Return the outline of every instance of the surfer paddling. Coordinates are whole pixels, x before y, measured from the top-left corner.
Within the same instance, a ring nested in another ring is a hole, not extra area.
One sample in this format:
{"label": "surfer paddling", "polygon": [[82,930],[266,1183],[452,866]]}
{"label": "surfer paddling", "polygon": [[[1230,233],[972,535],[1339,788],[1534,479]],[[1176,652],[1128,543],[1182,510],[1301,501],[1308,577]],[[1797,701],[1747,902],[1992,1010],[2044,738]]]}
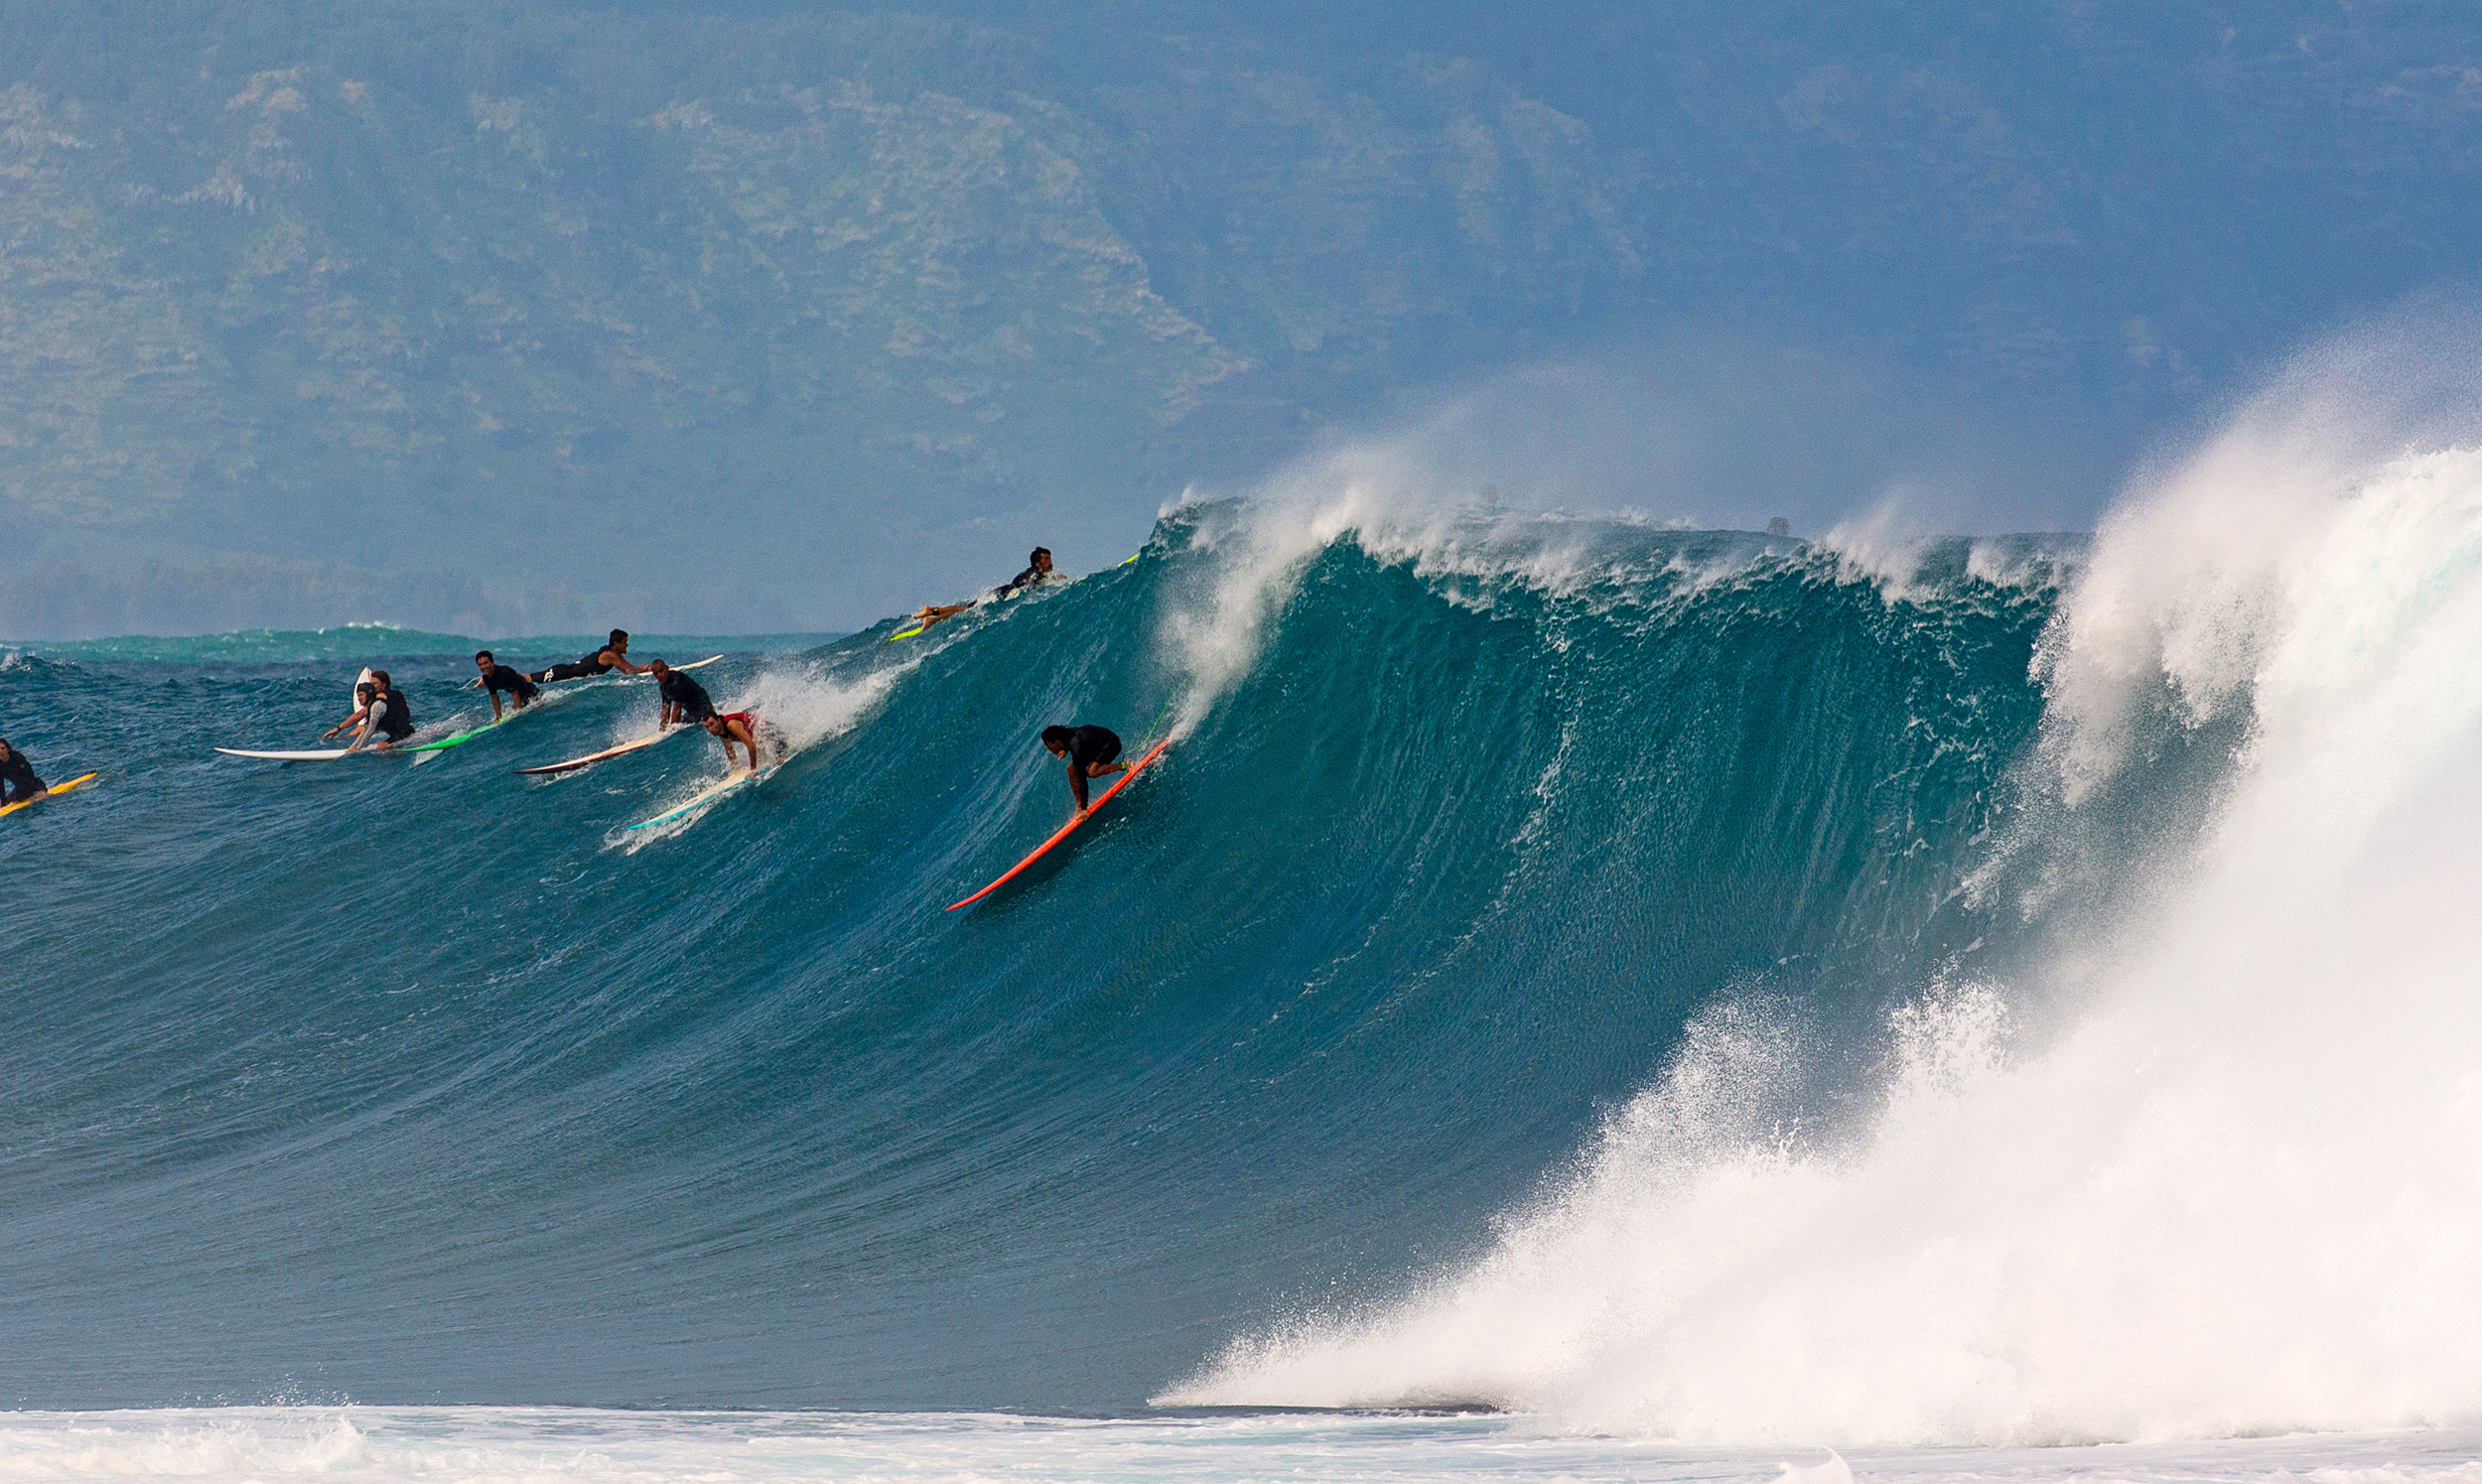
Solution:
{"label": "surfer paddling", "polygon": [[583,656],[576,662],[555,664],[531,677],[538,684],[599,676],[617,670],[625,675],[645,674],[648,667],[636,665],[627,658],[629,635],[624,629],[611,629],[606,645]]}
{"label": "surfer paddling", "polygon": [[1069,781],[1080,818],[1089,812],[1088,780],[1124,770],[1131,764],[1117,760],[1123,745],[1119,736],[1100,726],[1046,727],[1040,735],[1041,743],[1056,757],[1066,757]]}
{"label": "surfer paddling", "polygon": [[393,687],[389,673],[383,669],[366,670],[367,680],[355,686],[356,711],[322,737],[326,742],[358,723],[360,730],[347,750],[358,750],[370,743],[375,732],[383,739],[373,745],[383,751],[412,736],[415,731],[406,697]]}
{"label": "surfer paddling", "polygon": [[0,806],[27,802],[46,794],[46,784],[35,773],[28,759],[5,740],[0,738]]}
{"label": "surfer paddling", "polygon": [[486,691],[491,702],[494,723],[502,719],[500,692],[509,692],[512,710],[521,711],[539,696],[540,690],[535,682],[521,672],[497,662],[492,652],[486,649],[476,652],[475,660],[481,675],[480,683]]}
{"label": "surfer paddling", "polygon": [[1041,585],[1053,576],[1052,554],[1047,547],[1036,547],[1030,553],[1029,566],[1014,578],[982,599],[955,605],[922,607],[912,616],[917,626],[915,632],[975,607],[978,602],[1004,600]]}

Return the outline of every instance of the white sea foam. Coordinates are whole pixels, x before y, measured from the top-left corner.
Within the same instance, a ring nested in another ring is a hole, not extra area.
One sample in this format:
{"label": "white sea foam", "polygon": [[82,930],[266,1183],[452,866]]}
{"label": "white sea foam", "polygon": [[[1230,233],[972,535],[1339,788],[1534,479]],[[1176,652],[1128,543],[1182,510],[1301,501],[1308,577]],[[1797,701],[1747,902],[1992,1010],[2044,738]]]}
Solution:
{"label": "white sea foam", "polygon": [[795,1484],[814,1480],[1026,1481],[1030,1484],[1242,1484],[1265,1480],[1356,1480],[1389,1483],[1624,1480],[1645,1484],[1985,1484],[2095,1480],[2147,1484],[2482,1484],[2474,1434],[2293,1437],[2161,1447],[2107,1446],[2019,1451],[1719,1450],[1566,1433],[1530,1417],[1499,1416],[1281,1416],[1079,1418],[960,1414],[694,1414],[538,1409],[249,1408],[243,1409],[0,1416],[0,1484],[164,1476],[235,1484],[312,1475],[348,1484]]}
{"label": "white sea foam", "polygon": [[[2362,383],[2404,364],[2363,344],[2321,353],[2190,461],[2139,485],[2099,533],[2089,568],[2045,641],[2043,754],[2059,828],[2204,723],[2230,721],[2247,742],[2198,799],[2160,800],[2166,818],[2207,820],[2205,832],[2123,868],[2138,880],[2023,984],[1936,988],[1888,1026],[1890,1077],[1865,1126],[1825,1136],[1789,1120],[1785,1087],[1800,1080],[1799,1033],[1709,1018],[1653,1087],[1608,1122],[1577,1174],[1508,1222],[1494,1252],[1398,1301],[1246,1337],[1168,1402],[1362,1407],[1449,1399],[1497,1401],[1581,1428],[1725,1442],[1998,1443],[2186,1437],[2463,1422],[2482,1414],[2482,985],[2465,929],[2482,886],[2482,464],[2469,421],[2424,419],[2473,399]],[[2040,1011],[2041,1034],[2015,1030],[2009,1005]]]}
{"label": "white sea foam", "polygon": [[[746,683],[722,690],[715,698],[719,712],[751,711],[757,718],[762,766],[846,735],[878,711],[897,682],[922,662],[918,654],[855,678],[830,678],[805,661],[772,660]],[[701,792],[730,776],[729,768],[747,765],[746,755],[737,750],[725,753],[726,766],[695,771],[668,800],[649,808],[650,817],[691,801]],[[631,852],[682,833],[710,811],[703,809],[655,827],[617,831],[610,842]],[[723,745],[692,727],[690,741],[713,753]]]}

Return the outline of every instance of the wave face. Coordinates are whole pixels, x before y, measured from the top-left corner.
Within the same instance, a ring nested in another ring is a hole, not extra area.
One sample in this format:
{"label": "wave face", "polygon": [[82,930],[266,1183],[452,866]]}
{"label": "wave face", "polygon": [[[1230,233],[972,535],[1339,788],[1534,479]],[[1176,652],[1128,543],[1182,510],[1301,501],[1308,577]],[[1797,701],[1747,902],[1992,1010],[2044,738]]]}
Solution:
{"label": "wave face", "polygon": [[[2471,947],[2482,840],[2482,451],[2421,436],[2416,363],[2349,345],[2275,390],[2191,461],[2134,493],[2105,526],[2037,648],[2043,711],[1964,901],[2015,927],[2006,949],[1942,963],[1870,1037],[1885,1058],[1824,1123],[1780,1089],[1852,1049],[1855,1024],[1724,990],[1701,1009],[1657,1079],[1604,1120],[1577,1163],[1516,1207],[1479,1255],[1434,1265],[1403,1294],[1294,1312],[1247,1332],[1167,1401],[1340,1406],[1471,1398],[1552,1415],[1570,1427],[1729,1441],[2042,1442],[2272,1434],[2470,1421],[2482,1390],[2482,1011]],[[2406,389],[2393,406],[2356,405],[2355,385]]]}
{"label": "wave face", "polygon": [[[351,671],[207,647],[177,655],[21,654],[0,667],[0,709],[48,777],[101,765],[105,785],[6,822],[14,924],[0,1071],[0,1393],[14,1406],[303,1400],[1131,1409],[1243,1333],[1407,1290],[1408,1277],[1486,1255],[1499,1213],[1535,1195],[1724,998],[1850,1026],[1851,1064],[1819,1063],[1784,1091],[1822,1118],[1866,1079],[1876,1027],[1934,973],[2025,937],[2018,917],[1963,893],[2040,713],[2029,662],[2056,602],[2061,550],[1944,546],[1908,558],[1901,583],[1836,553],[1751,537],[1487,515],[1352,526],[1278,503],[1177,511],[1135,563],[889,644],[882,629],[801,653],[736,656],[709,672],[719,702],[758,705],[799,747],[781,773],[662,831],[622,828],[688,796],[720,767],[703,736],[546,782],[508,774],[645,731],[654,705],[643,685],[602,683],[432,760],[278,766],[211,755],[211,745],[301,746],[339,713]],[[945,913],[1066,817],[1066,785],[1034,734],[1052,720],[1178,736],[1166,760],[1069,845],[977,908]],[[398,666],[423,721],[475,713],[456,654]]]}

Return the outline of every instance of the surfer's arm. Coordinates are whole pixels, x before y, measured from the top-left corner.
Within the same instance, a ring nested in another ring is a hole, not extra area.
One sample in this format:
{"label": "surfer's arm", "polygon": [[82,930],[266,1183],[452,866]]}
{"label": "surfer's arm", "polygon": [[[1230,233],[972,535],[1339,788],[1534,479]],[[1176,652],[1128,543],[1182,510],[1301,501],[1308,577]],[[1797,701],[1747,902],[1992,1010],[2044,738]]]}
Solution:
{"label": "surfer's arm", "polygon": [[1067,764],[1068,773],[1078,813],[1083,814],[1088,809],[1088,787],[1084,768],[1072,754]]}
{"label": "surfer's arm", "polygon": [[502,710],[499,692],[492,690],[487,692],[491,701],[494,723],[502,719]]}
{"label": "surfer's arm", "polygon": [[351,714],[323,735],[323,741],[332,739],[366,718],[368,708],[358,708]]}

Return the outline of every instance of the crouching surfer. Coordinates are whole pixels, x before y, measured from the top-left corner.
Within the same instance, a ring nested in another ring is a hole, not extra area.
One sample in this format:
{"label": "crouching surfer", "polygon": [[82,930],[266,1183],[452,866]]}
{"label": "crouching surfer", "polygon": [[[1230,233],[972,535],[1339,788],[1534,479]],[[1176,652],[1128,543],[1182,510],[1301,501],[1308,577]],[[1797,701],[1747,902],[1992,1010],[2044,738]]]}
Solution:
{"label": "crouching surfer", "polygon": [[696,679],[671,667],[658,657],[646,667],[656,677],[659,702],[658,730],[667,730],[674,725],[691,723],[702,724],[717,714],[710,695]]}
{"label": "crouching surfer", "polygon": [[46,788],[44,781],[36,775],[29,760],[5,740],[0,738],[0,805],[22,803],[44,795]]}
{"label": "crouching surfer", "polygon": [[606,644],[575,662],[555,664],[531,677],[537,682],[545,683],[595,677],[617,670],[625,675],[645,674],[648,667],[636,665],[627,658],[629,635],[625,630],[616,628],[610,631]]}
{"label": "crouching surfer", "polygon": [[[758,770],[758,720],[752,712],[718,713],[707,690],[696,680],[656,658],[648,667],[657,679],[659,698],[659,729],[679,724],[698,724],[723,742],[729,769],[734,763],[734,750],[737,743],[748,752],[749,771],[754,774]],[[774,749],[780,761],[784,749],[779,740]]]}
{"label": "crouching surfer", "polygon": [[[330,740],[358,723],[361,728],[347,750],[358,750],[368,744],[384,751],[414,735],[415,729],[406,697],[393,687],[389,673],[383,669],[367,670],[368,680],[356,686],[356,712],[324,735],[323,740]],[[382,739],[374,744],[370,742],[375,733]]]}
{"label": "crouching surfer", "polygon": [[523,673],[497,662],[491,650],[480,650],[474,657],[481,676],[480,682],[489,696],[495,722],[502,720],[501,691],[509,693],[512,711],[521,711],[541,694],[538,685]]}
{"label": "crouching surfer", "polygon": [[1122,740],[1110,730],[1097,726],[1070,727],[1054,725],[1045,728],[1040,735],[1041,743],[1056,757],[1067,758],[1067,771],[1079,818],[1089,812],[1088,780],[1127,769],[1129,762],[1117,760],[1122,749]]}
{"label": "crouching surfer", "polygon": [[[758,770],[758,720],[754,714],[747,711],[723,714],[711,714],[702,720],[705,731],[722,741],[728,763],[728,773],[733,764],[735,743],[742,745],[748,751],[749,771],[754,776]],[[774,748],[779,760],[784,750],[779,742]]]}

